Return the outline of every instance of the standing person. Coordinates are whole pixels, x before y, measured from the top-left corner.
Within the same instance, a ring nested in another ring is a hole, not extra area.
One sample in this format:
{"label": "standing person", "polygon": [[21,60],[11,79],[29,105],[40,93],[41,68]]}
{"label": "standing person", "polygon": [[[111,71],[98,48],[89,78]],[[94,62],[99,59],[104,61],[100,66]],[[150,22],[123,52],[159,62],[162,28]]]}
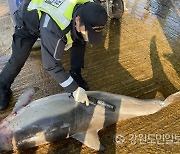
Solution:
{"label": "standing person", "polygon": [[[92,44],[96,44],[101,43],[102,31],[107,21],[107,14],[105,9],[99,4],[93,2],[89,2],[89,0],[76,0],[72,1],[66,0],[24,0],[21,4],[19,8],[14,14],[16,24],[12,44],[12,55],[0,74],[0,110],[6,109],[8,107],[12,93],[10,88],[14,80],[21,70],[31,51],[33,45],[39,37],[41,40],[41,47],[43,66],[45,69],[59,84],[66,91],[73,94],[74,100],[78,102],[85,103],[88,107],[89,103],[86,92],[89,88],[87,82],[81,77],[81,70],[84,66],[84,58],[86,45],[86,41]],[[71,64],[71,69],[70,73],[66,72],[61,63],[61,60],[64,50],[67,50],[71,48],[70,60]]]}

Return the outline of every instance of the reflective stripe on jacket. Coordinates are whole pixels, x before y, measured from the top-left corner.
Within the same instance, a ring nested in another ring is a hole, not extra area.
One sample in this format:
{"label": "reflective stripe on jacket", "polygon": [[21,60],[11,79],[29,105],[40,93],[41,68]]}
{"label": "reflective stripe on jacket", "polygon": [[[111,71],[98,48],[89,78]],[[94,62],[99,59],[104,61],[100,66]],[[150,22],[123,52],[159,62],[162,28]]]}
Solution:
{"label": "reflective stripe on jacket", "polygon": [[[59,27],[63,30],[69,25],[72,19],[72,16],[74,8],[76,4],[83,4],[90,1],[91,0],[31,0],[30,4],[29,2],[28,10],[30,10],[37,9],[38,11],[39,18],[41,18],[41,12],[45,12],[45,13],[49,14],[54,21],[56,22]],[[73,42],[69,31],[66,35],[67,39],[67,44],[72,44],[72,42]]]}

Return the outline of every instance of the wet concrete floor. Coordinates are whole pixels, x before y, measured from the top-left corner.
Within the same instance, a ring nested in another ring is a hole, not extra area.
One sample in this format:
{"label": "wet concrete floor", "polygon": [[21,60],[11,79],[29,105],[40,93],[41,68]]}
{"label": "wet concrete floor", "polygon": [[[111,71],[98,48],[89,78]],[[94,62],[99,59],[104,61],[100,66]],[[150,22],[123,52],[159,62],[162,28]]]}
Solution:
{"label": "wet concrete floor", "polygon": [[[82,74],[89,84],[91,90],[105,91],[144,99],[157,98],[164,98],[180,90],[180,0],[125,0],[125,4],[126,8],[124,14],[120,20],[109,19],[108,23],[104,32],[104,41],[101,45],[95,46],[88,45],[85,60],[85,68]],[[148,116],[139,117],[127,120],[107,128],[100,132],[100,138],[107,150],[103,153],[179,153],[180,143],[165,144],[165,142],[161,144],[144,144],[128,142],[124,144],[115,144],[113,141],[115,134],[124,134],[129,142],[132,135],[146,134],[157,134],[161,135],[166,134],[180,135],[180,102],[177,102],[155,114]],[[0,112],[0,119],[2,119],[10,113],[18,97],[26,88],[34,86],[41,88],[33,98],[36,99],[61,92],[64,92],[62,88],[45,72],[42,66],[40,49],[35,49],[31,54],[28,60],[12,86],[13,94],[13,99],[8,109]],[[2,68],[9,57],[13,29],[11,20],[9,16],[6,0],[0,2],[0,50],[1,59],[0,68]],[[67,139],[28,150],[31,153],[99,153],[92,150],[72,139]],[[69,52],[66,52],[63,58],[64,67],[69,71]],[[19,152],[17,151],[13,153],[27,153],[27,150]]]}

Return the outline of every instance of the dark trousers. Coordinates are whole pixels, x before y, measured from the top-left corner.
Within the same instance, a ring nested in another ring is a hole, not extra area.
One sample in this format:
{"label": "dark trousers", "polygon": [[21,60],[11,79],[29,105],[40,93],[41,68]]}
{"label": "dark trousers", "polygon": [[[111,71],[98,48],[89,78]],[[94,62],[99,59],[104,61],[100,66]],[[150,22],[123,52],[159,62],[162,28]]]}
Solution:
{"label": "dark trousers", "polygon": [[[0,83],[2,83],[10,87],[14,80],[21,70],[24,65],[24,64],[29,56],[32,49],[32,47],[36,41],[38,37],[38,35],[35,35],[28,31],[27,29],[21,28],[20,29],[16,28],[13,36],[12,47],[12,53],[11,57],[5,66],[0,74]],[[71,68],[72,70],[76,70],[80,69],[84,67],[84,61],[85,49],[86,45],[85,42],[79,41],[80,40],[75,40],[73,43],[71,50],[70,60],[71,64]],[[44,65],[55,65],[51,63],[56,63],[56,61],[52,62],[53,61],[45,61],[42,63],[47,63]],[[43,56],[51,56],[47,54]],[[49,59],[47,58],[46,58],[44,59]],[[50,75],[53,76],[53,74]],[[58,81],[57,81],[58,83],[60,82]]]}
{"label": "dark trousers", "polygon": [[84,42],[79,41],[81,40],[75,40],[73,43],[71,50],[70,60],[71,64],[71,70],[74,71],[78,70],[82,68],[84,68],[84,59],[86,47],[86,43]]}
{"label": "dark trousers", "polygon": [[12,47],[12,53],[11,57],[8,62],[7,62],[0,75],[0,83],[2,83],[10,87],[16,77],[19,73],[21,69],[24,65],[24,64],[28,57],[31,51],[33,44],[36,42],[37,38],[38,37],[31,34],[23,29],[19,29],[18,31],[17,27],[13,36]]}

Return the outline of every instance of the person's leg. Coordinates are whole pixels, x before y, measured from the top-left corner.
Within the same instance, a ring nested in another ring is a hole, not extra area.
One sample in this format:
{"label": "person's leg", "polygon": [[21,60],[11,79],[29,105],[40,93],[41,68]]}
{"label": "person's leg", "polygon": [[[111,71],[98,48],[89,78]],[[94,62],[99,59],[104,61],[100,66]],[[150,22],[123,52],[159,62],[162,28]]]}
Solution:
{"label": "person's leg", "polygon": [[70,59],[71,65],[71,69],[72,71],[81,70],[79,69],[84,68],[84,59],[86,47],[86,42],[83,42],[79,40],[75,40],[72,45]]}
{"label": "person's leg", "polygon": [[8,107],[11,95],[11,91],[10,89],[11,85],[14,81],[14,80],[21,70],[21,69],[24,65],[24,64],[27,59],[29,55],[33,45],[37,39],[37,36],[35,36],[31,34],[23,29],[16,29],[14,35],[13,34],[12,49],[12,53],[11,57],[4,67],[0,74],[0,110],[6,109]]}
{"label": "person's leg", "polygon": [[81,72],[81,69],[84,68],[84,59],[86,46],[86,42],[78,41],[80,40],[75,40],[73,43],[71,50],[70,63],[71,61],[71,69],[70,73],[73,78],[77,83],[78,85],[86,90],[90,90],[89,89],[87,82],[82,78]]}

